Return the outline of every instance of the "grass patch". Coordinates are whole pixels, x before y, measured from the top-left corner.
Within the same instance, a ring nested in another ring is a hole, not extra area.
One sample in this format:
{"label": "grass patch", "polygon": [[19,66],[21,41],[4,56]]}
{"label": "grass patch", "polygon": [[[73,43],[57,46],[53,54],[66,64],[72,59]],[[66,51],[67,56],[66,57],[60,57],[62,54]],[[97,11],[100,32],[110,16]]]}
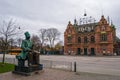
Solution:
{"label": "grass patch", "polygon": [[14,64],[6,63],[2,64],[0,61],[0,73],[2,73],[12,71],[14,70]]}

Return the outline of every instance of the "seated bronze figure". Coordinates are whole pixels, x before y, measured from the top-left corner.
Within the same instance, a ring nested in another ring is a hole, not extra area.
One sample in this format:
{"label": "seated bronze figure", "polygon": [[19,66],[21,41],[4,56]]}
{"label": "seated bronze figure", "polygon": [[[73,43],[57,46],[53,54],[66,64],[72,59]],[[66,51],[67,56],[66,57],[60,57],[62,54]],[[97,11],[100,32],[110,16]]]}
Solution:
{"label": "seated bronze figure", "polygon": [[[13,71],[14,73],[17,72],[17,73],[22,72],[31,72],[37,70],[42,70],[42,66],[43,65],[39,64],[39,55],[40,53],[36,51],[33,50],[33,45],[31,41],[30,40],[30,36],[29,32],[25,32],[25,40],[22,41],[21,48],[22,50],[20,54],[15,57],[18,59],[18,65],[15,66],[15,71]],[[28,61],[28,65],[26,67],[25,63],[26,59]]]}

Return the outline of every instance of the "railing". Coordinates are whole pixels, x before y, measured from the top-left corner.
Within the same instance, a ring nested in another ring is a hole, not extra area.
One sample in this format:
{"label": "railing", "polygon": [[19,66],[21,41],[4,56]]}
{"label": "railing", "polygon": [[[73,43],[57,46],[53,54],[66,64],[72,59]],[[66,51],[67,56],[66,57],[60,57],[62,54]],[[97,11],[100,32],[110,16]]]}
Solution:
{"label": "railing", "polygon": [[57,61],[45,60],[40,60],[40,63],[43,64],[44,67],[47,68],[53,68],[67,70],[72,71],[72,62],[61,61]]}

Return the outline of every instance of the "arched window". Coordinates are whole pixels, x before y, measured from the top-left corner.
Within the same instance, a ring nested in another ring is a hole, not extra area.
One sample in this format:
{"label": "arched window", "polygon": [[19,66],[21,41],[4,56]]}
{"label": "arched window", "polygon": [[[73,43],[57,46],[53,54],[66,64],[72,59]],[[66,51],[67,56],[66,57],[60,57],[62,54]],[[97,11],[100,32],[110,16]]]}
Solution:
{"label": "arched window", "polygon": [[67,39],[68,43],[71,43],[72,41],[72,37],[70,36],[69,35]]}
{"label": "arched window", "polygon": [[78,37],[78,43],[81,43],[81,39],[82,38]]}
{"label": "arched window", "polygon": [[91,36],[91,42],[94,43],[95,41],[95,37],[93,36]]}
{"label": "arched window", "polygon": [[88,41],[88,39],[86,35],[84,38],[84,43],[87,43]]}
{"label": "arched window", "polygon": [[101,41],[107,41],[107,34],[101,34],[101,35],[100,38],[101,36]]}

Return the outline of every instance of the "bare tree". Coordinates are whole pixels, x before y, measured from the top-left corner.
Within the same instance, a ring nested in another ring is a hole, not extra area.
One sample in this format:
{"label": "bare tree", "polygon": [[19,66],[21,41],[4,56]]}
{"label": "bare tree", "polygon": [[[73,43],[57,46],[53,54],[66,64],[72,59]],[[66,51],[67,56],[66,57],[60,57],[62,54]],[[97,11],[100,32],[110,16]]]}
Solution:
{"label": "bare tree", "polygon": [[51,49],[54,45],[55,40],[59,39],[60,33],[56,28],[51,28],[47,29],[46,35],[48,40],[50,43],[50,44]]}
{"label": "bare tree", "polygon": [[32,44],[33,42],[33,47],[35,50],[39,50],[40,48],[40,40],[38,36],[37,35],[33,35],[31,38]]}
{"label": "bare tree", "polygon": [[41,45],[41,49],[42,48],[44,43],[46,40],[46,31],[48,30],[41,28],[38,32]]}
{"label": "bare tree", "polygon": [[12,49],[14,45],[15,42],[13,38],[12,37],[9,41],[9,47]]}
{"label": "bare tree", "polygon": [[18,35],[16,34],[20,34],[20,29],[19,31],[20,27],[17,25],[16,25],[14,20],[12,19],[11,19],[7,21],[3,20],[3,23],[2,21],[0,28],[1,26],[0,32],[1,38],[2,36],[3,49],[4,53],[3,51],[3,58],[2,63],[4,63],[5,57],[6,52],[7,54],[9,43],[10,43],[10,39],[14,37],[12,36]]}
{"label": "bare tree", "polygon": [[2,52],[3,48],[3,37],[0,37],[0,52]]}
{"label": "bare tree", "polygon": [[17,41],[18,46],[20,47],[21,43],[22,43],[22,39],[20,38],[18,38]]}

